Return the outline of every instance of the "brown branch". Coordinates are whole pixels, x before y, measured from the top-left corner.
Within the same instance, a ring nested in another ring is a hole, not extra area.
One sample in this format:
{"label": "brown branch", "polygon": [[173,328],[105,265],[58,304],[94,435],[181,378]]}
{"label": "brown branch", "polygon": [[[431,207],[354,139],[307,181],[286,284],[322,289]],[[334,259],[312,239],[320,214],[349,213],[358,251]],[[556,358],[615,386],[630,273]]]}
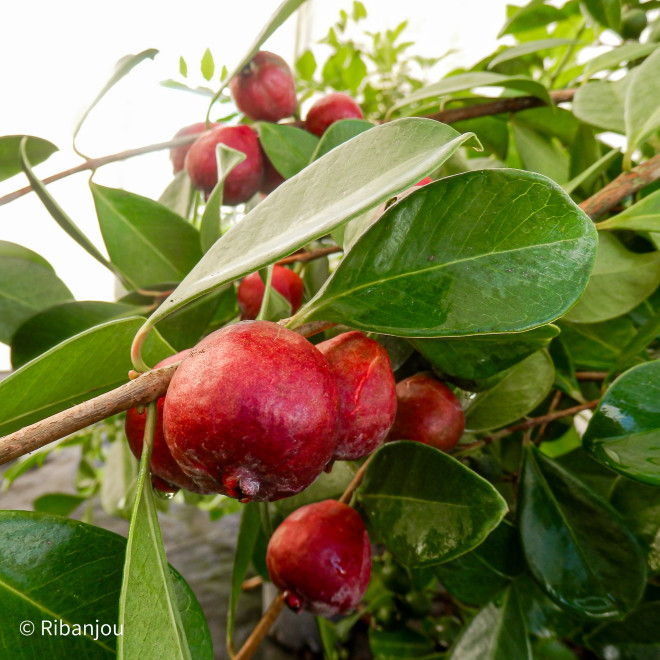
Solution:
{"label": "brown branch", "polygon": [[584,371],[582,372],[576,372],[576,377],[578,381],[599,381],[604,380],[608,377],[608,372],[600,371]]}
{"label": "brown branch", "polygon": [[336,246],[321,248],[313,251],[303,252],[299,252],[284,258],[276,262],[277,265],[283,265],[296,262],[300,263],[304,263],[335,253],[344,251],[342,247]]}
{"label": "brown branch", "polygon": [[[104,165],[128,159],[137,156],[153,152],[172,148],[192,143],[199,135],[189,135],[172,140],[124,151],[103,157],[89,159],[74,167],[52,175],[43,179],[41,183],[48,184],[57,181],[77,173],[89,170],[94,170]],[[29,185],[6,195],[0,198],[0,206],[13,201],[27,194],[32,191],[32,186]]]}
{"label": "brown branch", "polygon": [[374,456],[373,452],[362,465],[356,473],[340,498],[339,501],[345,504],[348,504],[353,494],[361,484],[369,464]]}
{"label": "brown branch", "polygon": [[146,373],[115,389],[63,411],[6,436],[0,438],[0,465],[8,462],[99,421],[118,413],[140,405],[144,405],[164,395],[171,379],[179,363],[175,363]]}
{"label": "brown branch", "polygon": [[[545,101],[537,97],[525,96],[498,99],[494,101],[442,111],[426,116],[427,118],[449,124],[464,120],[480,117],[512,112],[518,112],[526,109],[548,105]],[[555,104],[572,101],[576,89],[561,90],[551,91],[550,96]]]}
{"label": "brown branch", "polygon": [[594,195],[579,204],[580,208],[593,220],[601,217],[627,197],[644,188],[650,184],[660,179],[660,153],[627,172],[621,174]]}
{"label": "brown branch", "polygon": [[[561,390],[557,390],[554,395],[548,410],[548,414],[552,414],[558,407],[561,401],[563,394]],[[539,430],[535,439],[535,444],[540,444],[543,438],[549,422],[545,421],[540,426]]]}
{"label": "brown branch", "polygon": [[285,604],[285,597],[286,591],[276,596],[267,610],[249,636],[239,651],[234,657],[234,660],[250,660],[267,634],[270,628],[283,609]]}

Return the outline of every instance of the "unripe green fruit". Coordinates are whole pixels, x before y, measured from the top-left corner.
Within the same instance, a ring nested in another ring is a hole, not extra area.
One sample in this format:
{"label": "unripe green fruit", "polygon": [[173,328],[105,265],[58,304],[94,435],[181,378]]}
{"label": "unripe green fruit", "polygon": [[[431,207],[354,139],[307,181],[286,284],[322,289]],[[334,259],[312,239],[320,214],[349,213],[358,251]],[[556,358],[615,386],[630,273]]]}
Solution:
{"label": "unripe green fruit", "polygon": [[381,577],[383,584],[388,590],[398,594],[406,594],[412,587],[411,578],[406,568],[395,562],[391,558],[386,560],[381,572]]}
{"label": "unripe green fruit", "polygon": [[621,18],[621,23],[620,34],[625,39],[638,39],[642,32],[647,26],[648,22],[647,19],[646,12],[638,8],[637,8],[624,11]]}
{"label": "unripe green fruit", "polygon": [[432,604],[430,596],[425,591],[413,590],[401,597],[401,601],[404,611],[413,618],[422,619],[429,615]]}

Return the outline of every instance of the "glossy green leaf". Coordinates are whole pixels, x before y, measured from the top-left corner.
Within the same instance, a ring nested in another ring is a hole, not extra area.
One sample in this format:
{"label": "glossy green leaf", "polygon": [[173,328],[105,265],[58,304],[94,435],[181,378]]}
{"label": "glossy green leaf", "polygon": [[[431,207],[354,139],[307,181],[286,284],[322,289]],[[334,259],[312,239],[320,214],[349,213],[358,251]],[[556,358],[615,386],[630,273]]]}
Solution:
{"label": "glossy green leaf", "polygon": [[426,100],[442,97],[476,88],[489,87],[496,87],[516,90],[532,96],[536,96],[546,102],[551,103],[548,91],[542,84],[530,78],[523,76],[509,76],[491,72],[481,71],[479,72],[469,72],[450,76],[436,83],[424,86],[407,95],[404,99],[395,103],[389,111],[391,113],[403,107]]}
{"label": "glossy green leaf", "polygon": [[[11,340],[11,359],[14,370],[65,340],[83,331],[109,320],[136,314],[136,308],[131,305],[98,301],[75,301],[57,304],[33,315],[17,329]],[[31,276],[29,280],[33,286],[34,281]]]}
{"label": "glossy green leaf", "polygon": [[623,371],[628,367],[632,366],[641,360],[639,359],[650,358],[646,349],[660,334],[660,311],[654,314],[642,325],[638,329],[635,335],[623,348],[615,363],[610,367],[608,375],[608,380],[613,375]]}
{"label": "glossy green leaf", "polygon": [[[2,650],[4,657],[19,660],[31,658],[115,658],[115,629],[126,539],[114,533],[80,522],[46,514],[20,511],[0,511],[0,611],[3,622]],[[177,603],[190,636],[195,660],[209,660],[212,656],[211,643],[203,613],[191,590],[179,574],[170,568],[174,580]],[[19,626],[24,620],[35,624],[34,634],[22,635]],[[71,627],[67,636],[60,632],[60,620],[64,626],[80,625],[77,635]],[[109,630],[100,626],[110,626],[111,634],[103,634]],[[81,628],[86,624],[92,628]]]}
{"label": "glossy green leaf", "polygon": [[200,225],[200,241],[202,250],[205,254],[215,242],[223,234],[223,227],[221,209],[223,198],[223,188],[225,179],[236,166],[245,160],[246,155],[240,151],[219,143],[216,147],[216,161],[218,176],[218,180],[205,206]]}
{"label": "glossy green leaf", "polygon": [[584,289],[595,256],[596,234],[593,224],[555,184],[540,175],[514,170],[485,170],[457,175],[423,186],[388,209],[359,239],[318,294],[293,317],[296,325],[316,319],[346,323],[352,327],[401,336],[416,337],[453,336],[525,330],[548,323],[565,313]]}
{"label": "glossy green leaf", "polygon": [[600,232],[599,237],[598,255],[590,278],[584,293],[576,305],[566,314],[565,320],[582,323],[595,323],[608,320],[622,315],[632,310],[654,292],[660,283],[660,252],[634,253],[629,250],[612,234]]}
{"label": "glossy green leaf", "polygon": [[420,633],[408,627],[402,627],[392,630],[380,630],[376,628],[369,629],[369,646],[374,655],[375,660],[398,660],[418,658],[424,660],[429,652],[434,648],[430,640]]}
{"label": "glossy green leaf", "polygon": [[545,398],[553,387],[555,376],[554,365],[546,351],[538,351],[506,371],[504,375],[494,387],[478,394],[472,399],[465,413],[466,429],[477,432],[490,430],[504,426],[521,418],[538,406]]}
{"label": "glossy green leaf", "polygon": [[147,49],[135,55],[127,55],[119,59],[115,66],[113,73],[100,92],[84,112],[77,124],[74,130],[73,135],[74,150],[76,149],[75,144],[77,136],[87,118],[93,109],[111,88],[124,77],[136,66],[146,59],[153,59],[160,52],[156,49]]}
{"label": "glossy green leaf", "polygon": [[586,637],[586,645],[592,649],[601,657],[606,659],[611,658],[618,660],[654,660],[660,657],[660,629],[657,624],[660,617],[660,601],[643,604],[622,621],[610,623],[600,627]]}
{"label": "glossy green leaf", "polygon": [[570,353],[563,341],[561,336],[552,342],[549,353],[555,368],[555,387],[578,401],[583,401],[584,399],[577,380],[575,366]]}
{"label": "glossy green leaf", "polygon": [[526,566],[520,545],[518,531],[508,520],[503,520],[476,549],[458,558],[439,565],[435,568],[435,573],[442,584],[453,597],[464,603],[471,605],[484,604],[493,598],[509,584],[512,579],[523,572]]}
{"label": "glossy green leaf", "polygon": [[259,133],[261,144],[274,167],[285,179],[289,179],[307,166],[316,150],[319,140],[316,136],[300,128],[293,126],[276,124],[269,122],[260,122],[259,127]]}
{"label": "glossy green leaf", "polygon": [[648,43],[644,44],[636,43],[626,43],[589,60],[585,66],[583,76],[587,78],[600,71],[610,69],[617,69],[623,62],[630,62],[646,56],[653,52],[658,47],[658,43]]}
{"label": "glossy green leaf", "polygon": [[515,46],[509,47],[499,53],[488,63],[488,68],[492,69],[499,64],[531,54],[542,52],[556,48],[560,46],[565,46],[574,43],[572,39],[556,38],[551,38],[526,42]]}
{"label": "glossy green leaf", "polygon": [[524,553],[532,573],[548,594],[564,608],[590,618],[601,619],[620,616],[634,609],[641,597],[645,586],[646,574],[643,554],[635,538],[612,507],[556,463],[533,447],[527,449],[520,486],[519,523]]}
{"label": "glossy green leaf", "polygon": [[19,148],[22,138],[27,137],[26,146],[26,153],[27,159],[32,165],[36,165],[46,160],[54,153],[58,151],[58,147],[44,139],[33,136],[16,135],[0,136],[0,181],[3,181],[21,172],[22,170]]}
{"label": "glossy green leaf", "polygon": [[[324,235],[347,220],[374,206],[411,185],[445,161],[462,144],[471,139],[470,135],[461,136],[449,127],[435,121],[415,118],[390,122],[377,127],[336,148],[281,185],[241,220],[240,229],[230,230],[219,239],[181,284],[149,319],[151,324],[197,297],[223,283],[232,281],[289,254],[312,240]],[[383,168],[382,151],[388,152],[388,168]]]}
{"label": "glossy green leaf", "polygon": [[594,458],[608,467],[630,478],[660,487],[660,360],[636,366],[621,375],[610,387],[602,398],[591,420],[583,438],[584,447]]}
{"label": "glossy green leaf", "polygon": [[624,103],[627,88],[630,82],[630,75],[619,80],[611,82],[605,81],[592,81],[580,86],[577,90],[573,100],[572,110],[576,117],[586,123],[602,129],[624,134],[626,132],[624,116]]}
{"label": "glossy green leaf", "polygon": [[27,140],[22,140],[19,149],[22,168],[32,188],[51,216],[64,231],[97,261],[119,276],[119,274],[114,267],[101,253],[58,204],[42,182],[36,176],[32,170],[26,151]]}
{"label": "glossy green leaf", "polygon": [[112,262],[135,288],[147,288],[159,283],[180,282],[201,257],[199,232],[187,222],[164,206],[152,200],[123,190],[104,187],[92,182],[90,185],[103,237]]}
{"label": "glossy green leaf", "polygon": [[588,11],[595,20],[599,22],[602,26],[616,31],[619,27],[621,19],[621,0],[582,0]]}
{"label": "glossy green leaf", "polygon": [[637,537],[645,551],[648,568],[654,574],[660,573],[660,489],[655,486],[651,486],[627,479],[618,478],[611,494],[610,501],[624,519],[627,525]]}
{"label": "glossy green leaf", "polygon": [[174,591],[174,586],[167,565],[150,476],[150,460],[152,452],[156,422],[156,403],[148,405],[143,447],[136,491],[127,540],[122,583],[119,601],[119,623],[125,632],[117,640],[117,660],[127,660],[140,657],[192,660],[192,655]]}
{"label": "glossy green leaf", "polygon": [[618,229],[623,230],[660,232],[660,190],[656,190],[636,203],[614,216],[597,224],[599,230],[611,230]]}
{"label": "glossy green leaf", "polygon": [[579,442],[572,450],[559,456],[556,463],[576,477],[591,490],[604,499],[608,501],[616,482],[620,479],[618,475],[593,459],[583,448],[581,439],[578,435]]}
{"label": "glossy green leaf", "polygon": [[33,505],[34,510],[38,512],[63,516],[68,516],[74,511],[87,499],[85,496],[62,493],[49,493],[41,496],[34,500]]}
{"label": "glossy green leaf", "polygon": [[626,134],[628,141],[624,162],[629,161],[634,150],[644,141],[660,128],[660,108],[657,101],[660,96],[660,50],[656,50],[646,58],[644,62],[633,70],[631,74],[632,79],[628,87],[625,99],[625,116]]}
{"label": "glossy green leaf", "polygon": [[337,146],[358,135],[372,128],[374,124],[366,120],[354,119],[345,119],[333,123],[324,132],[315,149],[311,160],[316,160]]}
{"label": "glossy green leaf", "polygon": [[233,637],[237,607],[242,590],[242,585],[248,570],[260,527],[259,503],[249,503],[242,507],[241,521],[235,548],[231,580],[231,590],[227,615],[227,625],[226,636],[228,649],[233,647]]}
{"label": "glossy green leaf", "polygon": [[42,310],[58,303],[72,300],[73,296],[65,284],[58,278],[50,264],[38,254],[17,244],[0,241],[0,342],[9,344],[16,332],[25,321]]}
{"label": "glossy green leaf", "polygon": [[524,660],[532,660],[532,655],[529,637],[524,617],[514,590],[509,588],[479,611],[462,633],[450,653],[449,660]]}
{"label": "glossy green leaf", "polygon": [[[377,536],[400,561],[409,566],[423,566],[436,564],[453,559],[478,546],[501,521],[507,510],[506,503],[490,483],[462,464],[441,451],[421,443],[403,441],[389,443],[379,449],[372,459],[358,494],[358,500]],[[468,501],[464,496],[465,492],[471,493]]]}
{"label": "glossy green leaf", "polygon": [[[130,349],[133,337],[143,322],[142,318],[132,317],[126,319],[111,321],[83,332],[59,344],[13,373],[0,383],[0,436],[5,435],[69,407],[117,387],[127,382],[127,375],[132,366],[130,358]],[[151,364],[158,362],[174,352],[156,332],[145,347]]]}
{"label": "glossy green leaf", "polygon": [[419,352],[436,368],[448,375],[469,379],[488,378],[516,364],[533,353],[548,346],[551,340],[559,334],[559,327],[552,325],[546,325],[527,331],[518,333],[471,336],[459,338],[425,339],[409,339],[412,346]]}

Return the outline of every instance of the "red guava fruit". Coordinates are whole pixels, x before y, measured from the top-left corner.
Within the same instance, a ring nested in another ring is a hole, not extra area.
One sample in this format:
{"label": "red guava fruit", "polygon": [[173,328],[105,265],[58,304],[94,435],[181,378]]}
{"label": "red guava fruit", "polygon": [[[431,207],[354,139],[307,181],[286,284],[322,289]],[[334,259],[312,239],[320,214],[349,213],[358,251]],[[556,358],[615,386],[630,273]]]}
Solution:
{"label": "red guava fruit", "polygon": [[[261,307],[265,290],[265,285],[257,271],[245,277],[239,285],[237,293],[237,300],[242,320],[249,320],[256,319]],[[304,290],[304,283],[297,273],[283,266],[275,265],[272,274],[272,287],[291,304],[292,314],[296,312],[301,306]]]}

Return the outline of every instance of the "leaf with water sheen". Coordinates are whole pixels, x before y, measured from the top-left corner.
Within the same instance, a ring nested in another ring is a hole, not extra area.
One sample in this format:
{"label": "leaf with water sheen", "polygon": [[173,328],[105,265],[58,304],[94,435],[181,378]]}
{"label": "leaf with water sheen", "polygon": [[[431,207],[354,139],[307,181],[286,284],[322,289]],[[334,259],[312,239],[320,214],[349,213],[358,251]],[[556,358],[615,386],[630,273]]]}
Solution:
{"label": "leaf with water sheen", "polygon": [[[415,118],[389,122],[364,133],[336,148],[281,185],[241,220],[240,227],[232,228],[217,241],[186,278],[148,320],[151,325],[188,302],[224,283],[232,281],[287,255],[314,239],[325,235],[334,228],[410,186],[449,158],[459,146],[471,139],[472,135],[461,135],[449,127],[431,120]],[[383,167],[383,153],[387,153],[387,167]]]}
{"label": "leaf with water sheen", "polygon": [[618,617],[634,609],[642,596],[646,580],[645,562],[641,548],[616,511],[580,481],[532,446],[526,452],[520,489],[519,522],[524,553],[532,573],[550,597],[564,608],[593,619]]}
{"label": "leaf with water sheen", "polygon": [[[418,442],[401,441],[386,444],[374,455],[358,493],[359,503],[376,535],[400,561],[409,566],[427,566],[454,559],[479,545],[500,522],[507,511],[506,503],[492,485],[474,472],[443,452]],[[464,496],[468,491],[471,495],[468,501]]]}
{"label": "leaf with water sheen", "polygon": [[[41,513],[17,511],[0,511],[0,613],[4,627],[1,645],[4,657],[19,660],[37,658],[115,658],[115,635],[95,634],[95,628],[84,635],[60,634],[59,620],[68,625],[116,626],[123,560],[126,549],[126,539],[120,535],[81,522]],[[170,568],[175,587],[176,601],[181,613],[195,660],[207,660],[212,658],[211,642],[203,613],[193,593],[180,575]],[[20,634],[19,626],[24,620],[35,623],[35,633],[29,637]],[[51,633],[42,633],[42,621],[52,624]],[[145,654],[139,657],[148,660],[157,656]],[[166,654],[159,657],[172,657]]]}
{"label": "leaf with water sheen", "polygon": [[547,324],[567,312],[585,288],[595,258],[596,232],[591,221],[556,184],[541,175],[515,170],[485,170],[456,175],[425,185],[388,209],[358,240],[317,295],[294,316],[292,327],[313,320],[337,321],[364,330],[409,337],[434,337],[516,332]]}
{"label": "leaf with water sheen", "polygon": [[634,367],[623,374],[611,385],[600,402],[583,437],[584,448],[599,462],[627,477],[660,487],[660,361],[655,361]]}

